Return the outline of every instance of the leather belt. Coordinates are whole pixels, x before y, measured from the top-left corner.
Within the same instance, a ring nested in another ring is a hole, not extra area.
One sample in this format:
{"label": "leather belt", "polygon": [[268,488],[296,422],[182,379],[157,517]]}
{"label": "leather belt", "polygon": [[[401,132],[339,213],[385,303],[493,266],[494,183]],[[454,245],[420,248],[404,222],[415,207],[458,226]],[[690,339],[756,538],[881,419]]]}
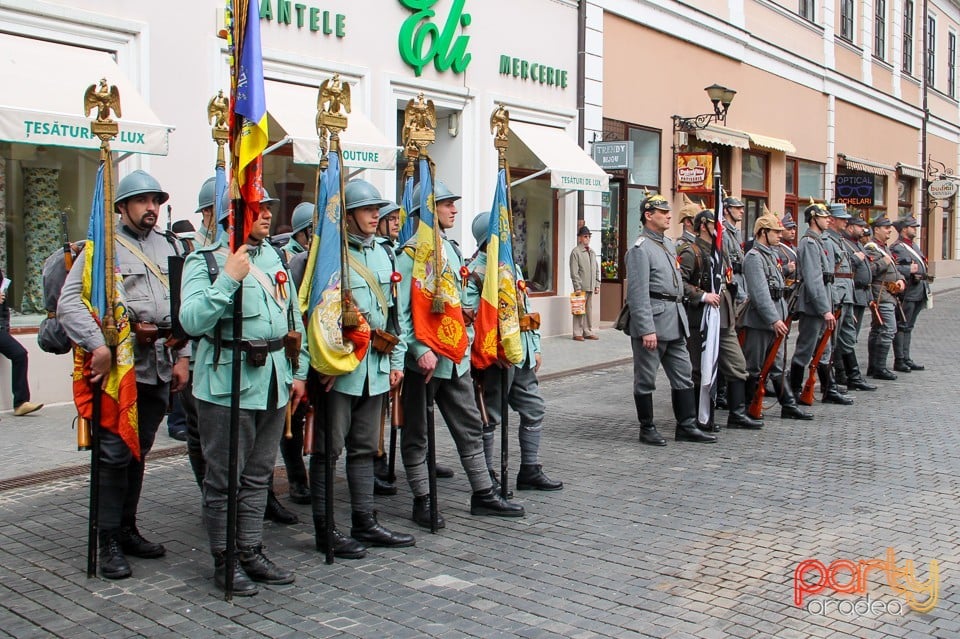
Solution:
{"label": "leather belt", "polygon": [[665,301],[669,301],[677,303],[682,303],[682,296],[678,296],[661,292],[650,291],[649,294],[650,298]]}
{"label": "leather belt", "polygon": [[[266,351],[273,352],[283,349],[284,345],[283,338],[276,338],[265,340],[240,340],[240,351],[249,353],[254,350],[266,348]],[[234,340],[224,340],[220,343],[223,349],[232,349],[235,342]]]}
{"label": "leather belt", "polygon": [[836,272],[835,274],[834,272],[834,277],[838,279],[851,279],[855,278],[853,273],[846,273]]}
{"label": "leather belt", "polygon": [[860,290],[870,290],[871,286],[870,284],[861,284],[855,283],[854,285],[855,289]]}

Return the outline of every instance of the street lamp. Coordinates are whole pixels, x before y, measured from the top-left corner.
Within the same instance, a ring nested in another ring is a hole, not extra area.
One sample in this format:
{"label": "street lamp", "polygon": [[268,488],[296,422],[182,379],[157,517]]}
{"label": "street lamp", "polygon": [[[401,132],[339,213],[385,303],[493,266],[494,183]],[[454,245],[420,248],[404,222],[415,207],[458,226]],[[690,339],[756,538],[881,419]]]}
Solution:
{"label": "street lamp", "polygon": [[677,115],[672,116],[675,132],[690,132],[706,128],[710,123],[715,122],[725,124],[728,110],[737,92],[733,89],[714,83],[704,89],[707,93],[713,107],[713,113],[702,114],[690,117],[684,117]]}

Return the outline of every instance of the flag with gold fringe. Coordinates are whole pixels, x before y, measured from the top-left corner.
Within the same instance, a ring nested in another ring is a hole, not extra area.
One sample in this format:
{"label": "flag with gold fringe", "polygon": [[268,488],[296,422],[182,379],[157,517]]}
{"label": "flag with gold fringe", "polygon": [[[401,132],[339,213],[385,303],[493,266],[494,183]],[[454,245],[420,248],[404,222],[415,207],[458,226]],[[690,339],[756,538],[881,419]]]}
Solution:
{"label": "flag with gold fringe", "polygon": [[399,246],[404,245],[413,235],[416,223],[416,217],[409,214],[413,207],[413,201],[414,179],[412,174],[405,178],[403,193],[401,198],[399,216],[400,227],[397,240]]}
{"label": "flag with gold fringe", "polygon": [[440,356],[445,357],[456,363],[461,361],[468,346],[468,337],[464,323],[459,292],[456,279],[460,275],[453,273],[450,263],[439,245],[439,235],[436,227],[432,164],[427,158],[420,158],[419,163],[421,198],[419,210],[420,221],[413,239],[414,251],[411,290],[411,308],[415,337]]}
{"label": "flag with gold fringe", "polygon": [[369,325],[361,314],[357,326],[343,328],[342,252],[343,248],[340,187],[341,183],[341,170],[339,152],[331,151],[328,155],[328,167],[321,175],[316,206],[318,218],[299,297],[301,310],[307,314],[307,336],[311,366],[322,375],[342,375],[352,372],[364,358],[368,350],[371,334]]}
{"label": "flag with gold fringe", "polygon": [[[108,310],[106,287],[106,268],[117,269],[117,263],[106,265],[105,246],[114,239],[106,237],[104,198],[104,166],[102,162],[97,173],[87,239],[84,245],[84,261],[82,274],[81,299],[99,326],[108,312],[113,313],[119,338],[114,360],[108,373],[101,380],[101,420],[99,426],[119,436],[130,450],[134,458],[139,460],[141,456],[138,431],[137,393],[133,339],[130,322],[122,296],[123,286],[119,273],[115,279],[116,293],[114,307]],[[94,397],[94,386],[90,383],[92,355],[76,345],[74,352],[73,387],[74,399],[79,415],[88,420],[92,419]]]}
{"label": "flag with gold fringe", "polygon": [[496,189],[490,214],[486,253],[487,265],[482,286],[480,302],[473,325],[475,333],[470,360],[475,368],[484,369],[494,364],[500,359],[516,364],[522,361],[523,354],[519,320],[518,298],[516,271],[513,255],[510,211],[506,180],[506,168],[501,168],[498,173]]}

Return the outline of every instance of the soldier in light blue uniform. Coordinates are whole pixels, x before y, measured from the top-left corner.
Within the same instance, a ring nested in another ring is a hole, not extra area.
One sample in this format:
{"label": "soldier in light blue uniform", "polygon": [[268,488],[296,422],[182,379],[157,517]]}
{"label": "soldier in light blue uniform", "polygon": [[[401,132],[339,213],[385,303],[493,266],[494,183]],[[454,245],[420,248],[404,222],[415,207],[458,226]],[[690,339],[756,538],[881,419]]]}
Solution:
{"label": "soldier in light blue uniform", "polygon": [[298,254],[308,252],[313,235],[312,229],[315,212],[315,204],[308,202],[302,202],[295,207],[291,216],[291,224],[292,228],[289,239],[284,247],[289,259]]}
{"label": "soldier in light blue uniform", "polygon": [[[288,401],[297,405],[304,395],[309,356],[304,339],[293,362],[285,351],[295,351],[289,333],[304,334],[301,316],[296,306],[296,291],[277,251],[267,242],[272,216],[269,197],[266,192],[245,244],[231,254],[226,233],[218,245],[201,248],[188,257],[184,266],[180,320],[187,333],[201,336],[196,350],[193,391],[197,402],[202,450],[207,464],[203,487],[203,516],[214,558],[216,586],[225,588],[231,398],[237,395],[240,403],[237,532],[239,559],[233,578],[233,593],[242,596],[257,594],[255,582],[285,584],[293,582],[294,574],[273,564],[262,552],[263,518]],[[240,387],[235,389],[232,382],[234,293],[242,286],[243,292]],[[216,276],[213,282],[208,255],[216,262]]]}
{"label": "soldier in light blue uniform", "polygon": [[[523,517],[524,507],[506,500],[494,492],[484,457],[481,419],[474,398],[469,374],[470,362],[469,348],[460,362],[439,356],[415,336],[411,299],[413,260],[417,239],[415,234],[399,252],[397,266],[402,278],[399,288],[399,318],[402,334],[407,343],[406,372],[403,392],[404,426],[401,430],[401,451],[407,479],[414,497],[412,520],[422,527],[430,527],[429,478],[427,466],[427,439],[426,392],[428,383],[435,395],[436,403],[453,438],[473,492],[471,499],[471,514],[512,517]],[[459,197],[451,192],[442,182],[437,181],[434,188],[436,211],[435,221],[441,230],[441,257],[452,270],[458,291],[462,296],[460,272],[462,260],[458,250],[445,236],[445,231],[452,227],[457,213],[455,202]],[[413,193],[413,202],[420,203],[420,184]],[[410,213],[419,215],[419,205]],[[441,517],[438,524],[443,527],[444,523]]]}
{"label": "soldier in light blue uniform", "polygon": [[[563,489],[563,482],[550,479],[543,471],[539,451],[546,406],[539,389],[537,374],[541,364],[539,314],[531,314],[529,298],[521,289],[517,294],[522,300],[520,328],[523,358],[520,363],[506,368],[509,405],[521,416],[518,434],[521,458],[516,484],[518,490],[554,491]],[[475,314],[480,305],[484,275],[487,268],[486,244],[488,239],[490,212],[481,212],[472,221],[472,231],[480,251],[468,266],[470,273],[463,295],[463,306],[465,313]],[[502,403],[501,380],[503,368],[492,366],[484,371],[474,371],[475,375],[481,375],[488,421],[487,428],[484,432],[484,449],[487,467],[493,473],[494,464],[494,438],[502,417],[501,412]],[[517,280],[523,280],[522,271],[517,267]],[[473,341],[473,323],[467,323]]]}
{"label": "soldier in light blue uniform", "polygon": [[[352,511],[351,540],[334,528],[334,555],[346,558],[362,558],[365,554],[365,546],[396,547],[414,546],[415,541],[412,535],[390,531],[378,522],[374,508],[374,456],[377,451],[382,406],[387,392],[399,386],[404,376],[403,367],[406,344],[399,332],[395,316],[391,277],[395,267],[386,247],[378,242],[375,234],[380,208],[387,203],[373,185],[363,180],[349,181],[344,190],[346,224],[348,233],[349,272],[347,278],[353,300],[369,325],[373,338],[365,356],[353,372],[335,377],[320,377],[319,382],[328,388],[322,405],[323,422],[332,435],[331,463],[335,463],[345,446],[347,452],[346,471]],[[319,550],[326,552],[325,523],[326,501],[323,437],[316,437],[310,463],[310,486],[313,515]],[[384,331],[398,340],[395,345],[384,342]]]}
{"label": "soldier in light blue uniform", "polygon": [[683,280],[678,265],[673,241],[664,235],[670,224],[670,205],[662,195],[650,195],[641,202],[640,211],[643,228],[635,244],[626,254],[628,284],[627,301],[630,311],[630,330],[634,369],[634,398],[641,429],[639,439],[644,444],[660,446],[667,445],[654,424],[653,395],[657,371],[661,364],[671,384],[673,409],[676,420],[675,440],[711,443],[718,441],[715,436],[702,432],[697,426],[697,404],[692,377],[692,368],[686,344],[689,333],[686,313],[683,307]]}

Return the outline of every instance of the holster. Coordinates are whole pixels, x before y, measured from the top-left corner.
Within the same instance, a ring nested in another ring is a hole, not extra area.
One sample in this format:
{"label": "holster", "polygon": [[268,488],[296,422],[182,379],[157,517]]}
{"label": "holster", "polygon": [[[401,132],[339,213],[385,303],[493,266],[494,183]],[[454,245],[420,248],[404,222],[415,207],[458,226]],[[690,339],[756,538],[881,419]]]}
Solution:
{"label": "holster", "polygon": [[524,313],[520,315],[519,322],[520,330],[523,332],[538,330],[541,325],[541,318],[539,312],[533,312],[529,313]]}
{"label": "holster", "polygon": [[384,330],[380,329],[373,329],[371,344],[376,351],[382,354],[387,355],[391,353],[399,342],[399,338]]}
{"label": "holster", "polygon": [[302,337],[300,332],[291,330],[283,338],[283,344],[286,358],[292,363],[294,369],[299,368],[299,359],[302,343]]}
{"label": "holster", "polygon": [[265,365],[270,352],[267,340],[261,339],[251,339],[245,341],[247,356],[247,363],[254,367],[261,367]]}
{"label": "holster", "polygon": [[161,336],[159,327],[155,324],[147,322],[139,322],[135,321],[131,323],[131,327],[135,335],[137,343],[142,346],[148,346],[156,342]]}

